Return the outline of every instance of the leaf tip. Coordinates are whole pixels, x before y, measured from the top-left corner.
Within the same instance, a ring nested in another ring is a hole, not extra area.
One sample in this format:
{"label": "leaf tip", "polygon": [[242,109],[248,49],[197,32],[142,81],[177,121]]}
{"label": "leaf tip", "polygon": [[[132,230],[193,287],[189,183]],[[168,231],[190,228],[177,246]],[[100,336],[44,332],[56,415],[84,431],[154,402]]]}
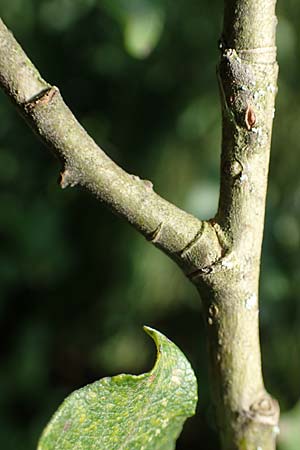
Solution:
{"label": "leaf tip", "polygon": [[151,336],[156,333],[156,330],[149,326],[145,325],[144,324],[143,329],[147,334]]}
{"label": "leaf tip", "polygon": [[157,347],[164,341],[171,342],[165,335],[153,328],[149,326],[144,325],[143,328],[143,329],[154,341]]}

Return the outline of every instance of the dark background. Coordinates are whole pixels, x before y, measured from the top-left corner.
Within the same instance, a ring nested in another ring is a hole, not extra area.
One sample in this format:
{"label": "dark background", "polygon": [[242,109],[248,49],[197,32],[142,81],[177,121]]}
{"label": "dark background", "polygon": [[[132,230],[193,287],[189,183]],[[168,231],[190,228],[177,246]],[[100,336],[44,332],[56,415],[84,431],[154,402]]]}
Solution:
{"label": "dark background", "polygon": [[[32,450],[43,427],[65,396],[75,389],[104,376],[124,372],[139,373],[150,368],[154,358],[154,346],[142,331],[142,324],[152,325],[170,337],[188,356],[197,374],[199,385],[198,415],[187,423],[176,449],[217,449],[217,444],[210,399],[205,339],[201,315],[201,304],[193,288],[173,263],[87,193],[77,188],[61,191],[57,183],[60,166],[26,126],[6,98],[0,93],[0,334],[1,356],[0,387],[0,444],[3,449]],[[217,41],[221,31],[222,1],[216,0],[0,0],[0,14],[47,81],[59,86],[67,103],[89,132],[114,160],[131,173],[153,181],[155,190],[181,207],[202,218],[213,217],[217,206],[219,181],[220,131],[220,111],[215,71],[218,55]],[[283,414],[280,450],[300,450],[300,355],[300,262],[299,255],[300,233],[300,74],[300,52],[299,37],[300,3],[295,0],[283,0],[278,5],[278,45],[280,72],[271,163],[261,281],[261,334],[264,374],[268,390],[279,400]]]}

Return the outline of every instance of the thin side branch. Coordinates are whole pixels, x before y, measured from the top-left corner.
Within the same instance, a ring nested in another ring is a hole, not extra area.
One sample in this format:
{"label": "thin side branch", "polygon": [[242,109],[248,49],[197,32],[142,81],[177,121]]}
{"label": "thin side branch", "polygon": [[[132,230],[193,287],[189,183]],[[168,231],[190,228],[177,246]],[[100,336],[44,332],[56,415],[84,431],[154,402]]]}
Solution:
{"label": "thin side branch", "polygon": [[0,85],[39,137],[63,161],[63,170],[61,174],[61,184],[62,188],[79,184],[90,190],[115,213],[123,217],[156,246],[169,255],[188,273],[200,267],[211,264],[220,258],[221,250],[214,228],[208,224],[204,227],[201,221],[168,202],[155,193],[151,182],[127,173],[111,160],[86,132],[76,119],[64,102],[58,88],[45,82],[0,18]]}

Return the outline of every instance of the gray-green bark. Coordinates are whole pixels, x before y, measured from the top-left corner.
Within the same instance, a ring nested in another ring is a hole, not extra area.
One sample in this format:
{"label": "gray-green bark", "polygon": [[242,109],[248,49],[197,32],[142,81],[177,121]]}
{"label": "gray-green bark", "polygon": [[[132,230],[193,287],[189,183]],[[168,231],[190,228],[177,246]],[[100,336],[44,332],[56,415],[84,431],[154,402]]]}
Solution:
{"label": "gray-green bark", "polygon": [[81,184],[91,191],[114,212],[123,217],[155,245],[176,261],[200,292],[205,308],[210,354],[213,394],[223,450],[274,450],[278,424],[279,409],[277,403],[265,391],[262,375],[258,323],[258,284],[272,124],[277,78],[275,38],[275,0],[225,0],[224,29],[220,44],[220,62],[218,70],[223,122],[220,201],[217,216],[209,221],[201,221],[156,195],[150,182],[124,172],[98,147],[77,121],[63,101],[58,89],[44,81],[3,23],[0,20],[0,84],[33,129],[62,161],[61,187]]}
{"label": "gray-green bark", "polygon": [[262,378],[258,322],[258,291],[260,260],[265,208],[265,203],[275,95],[277,88],[277,72],[275,38],[276,21],[274,0],[226,0],[225,4],[224,27],[221,42],[221,56],[218,69],[222,107],[223,129],[219,210],[215,219],[224,234],[224,256],[222,260],[223,270],[210,273],[199,287],[204,292],[209,332],[209,342],[218,417],[224,449],[274,449],[279,411],[277,403],[265,391]]}

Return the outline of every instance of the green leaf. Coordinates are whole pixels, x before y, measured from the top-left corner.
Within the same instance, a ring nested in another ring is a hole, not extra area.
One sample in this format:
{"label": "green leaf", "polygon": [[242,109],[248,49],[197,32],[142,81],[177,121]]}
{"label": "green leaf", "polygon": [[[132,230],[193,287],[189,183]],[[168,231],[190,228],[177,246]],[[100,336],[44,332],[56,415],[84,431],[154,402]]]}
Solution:
{"label": "green leaf", "polygon": [[157,347],[157,359],[153,369],[149,372],[138,376],[122,374],[111,378],[105,378],[72,393],[63,403],[53,417],[41,436],[38,446],[38,450],[158,450],[171,450],[175,448],[175,442],[181,431],[184,421],[195,413],[197,398],[197,382],[191,366],[181,351],[167,338],[157,331],[148,327],[144,327],[145,331],[153,338]]}

